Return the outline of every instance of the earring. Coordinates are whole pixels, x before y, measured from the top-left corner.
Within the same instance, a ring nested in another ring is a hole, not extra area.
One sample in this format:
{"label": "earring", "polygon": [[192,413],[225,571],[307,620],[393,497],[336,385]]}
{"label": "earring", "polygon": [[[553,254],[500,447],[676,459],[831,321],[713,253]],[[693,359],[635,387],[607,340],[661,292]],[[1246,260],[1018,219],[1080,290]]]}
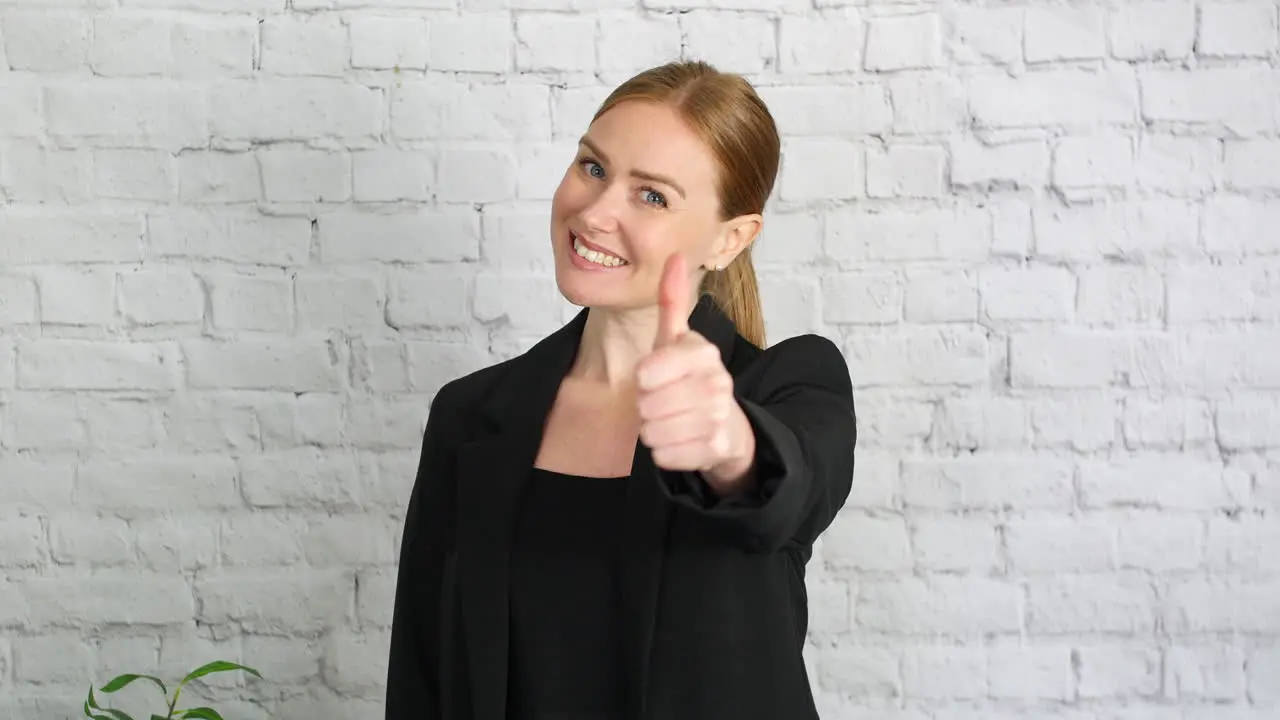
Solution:
{"label": "earring", "polygon": [[719,264],[716,264],[714,270],[715,272],[719,272],[723,270],[723,265]]}

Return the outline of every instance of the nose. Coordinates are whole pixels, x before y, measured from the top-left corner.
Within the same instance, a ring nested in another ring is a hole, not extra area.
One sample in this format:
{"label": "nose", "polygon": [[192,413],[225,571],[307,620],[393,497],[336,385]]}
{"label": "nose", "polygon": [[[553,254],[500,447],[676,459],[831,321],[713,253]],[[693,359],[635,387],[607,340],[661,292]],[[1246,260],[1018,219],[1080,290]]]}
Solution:
{"label": "nose", "polygon": [[584,223],[588,232],[605,234],[615,232],[619,224],[621,193],[612,183],[599,185],[599,189],[587,205],[580,211],[580,216]]}

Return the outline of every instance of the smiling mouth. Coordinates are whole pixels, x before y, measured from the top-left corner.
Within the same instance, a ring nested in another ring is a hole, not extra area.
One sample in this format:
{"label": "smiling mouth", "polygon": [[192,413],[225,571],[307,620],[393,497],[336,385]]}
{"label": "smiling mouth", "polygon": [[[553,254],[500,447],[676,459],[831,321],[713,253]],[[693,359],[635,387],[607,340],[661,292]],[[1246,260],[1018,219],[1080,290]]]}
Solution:
{"label": "smiling mouth", "polygon": [[629,264],[626,260],[588,246],[576,233],[570,231],[573,251],[578,255],[588,261],[604,267],[620,267]]}

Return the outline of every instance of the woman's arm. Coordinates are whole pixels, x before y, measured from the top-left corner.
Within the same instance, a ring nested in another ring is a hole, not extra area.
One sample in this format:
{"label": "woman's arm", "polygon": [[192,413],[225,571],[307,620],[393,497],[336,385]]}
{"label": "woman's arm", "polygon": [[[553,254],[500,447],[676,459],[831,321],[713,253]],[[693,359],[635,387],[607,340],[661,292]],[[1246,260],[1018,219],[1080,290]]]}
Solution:
{"label": "woman's arm", "polygon": [[748,492],[731,492],[723,497],[713,487],[714,479],[702,477],[699,473],[660,471],[661,484],[670,499],[715,523],[748,551],[772,552],[789,544],[808,546],[828,527],[848,497],[853,479],[856,420],[849,369],[843,356],[832,342],[817,335],[805,335],[784,341],[764,352],[754,366],[737,379],[735,397],[752,430]]}

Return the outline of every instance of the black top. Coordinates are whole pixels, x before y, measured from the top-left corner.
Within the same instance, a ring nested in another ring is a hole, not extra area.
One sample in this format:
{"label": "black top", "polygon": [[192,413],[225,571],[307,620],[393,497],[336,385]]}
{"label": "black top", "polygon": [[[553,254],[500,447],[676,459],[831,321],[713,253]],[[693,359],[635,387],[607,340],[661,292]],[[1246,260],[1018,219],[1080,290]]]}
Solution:
{"label": "black top", "polygon": [[625,497],[626,479],[581,477],[535,468],[524,493],[512,543],[509,720],[613,720],[621,717],[626,695],[621,666],[616,559],[619,519]]}

